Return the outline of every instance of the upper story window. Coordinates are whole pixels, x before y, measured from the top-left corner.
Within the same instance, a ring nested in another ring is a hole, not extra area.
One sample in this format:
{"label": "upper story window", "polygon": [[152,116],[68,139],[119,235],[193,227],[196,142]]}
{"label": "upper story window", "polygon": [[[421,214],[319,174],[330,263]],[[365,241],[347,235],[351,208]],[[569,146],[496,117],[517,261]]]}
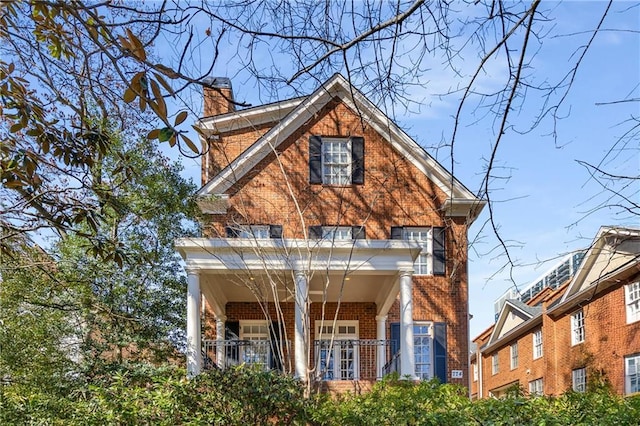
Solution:
{"label": "upper story window", "polygon": [[492,356],[492,373],[493,375],[498,374],[499,370],[499,360],[498,353],[494,353]]}
{"label": "upper story window", "polygon": [[572,370],[572,389],[577,392],[586,392],[586,368],[582,367],[584,368],[580,368]]}
{"label": "upper story window", "polygon": [[337,240],[365,239],[366,237],[365,226],[309,226],[309,238],[316,239],[324,239],[332,241]]}
{"label": "upper story window", "polygon": [[228,238],[240,238],[259,239],[282,238],[282,225],[253,225],[235,224],[226,227],[226,234]]}
{"label": "upper story window", "polygon": [[364,184],[364,139],[361,137],[350,137],[346,138],[311,136],[309,140],[309,180],[311,184],[341,185]]}
{"label": "upper story window", "polygon": [[631,356],[625,357],[625,394],[629,394],[636,393],[640,392],[640,354],[636,354]]}
{"label": "upper story window", "polygon": [[510,366],[512,370],[517,368],[518,366],[518,357],[519,359],[518,350],[518,342],[514,342],[511,346],[510,349],[511,361]]}
{"label": "upper story window", "polygon": [[533,359],[537,359],[543,356],[543,349],[542,332],[541,328],[533,333]]}
{"label": "upper story window", "polygon": [[626,310],[627,324],[632,323],[640,320],[640,281],[638,282],[632,283],[625,286],[625,300]]}
{"label": "upper story window", "polygon": [[478,370],[478,366],[475,362],[472,366],[473,368],[473,381],[476,382],[478,381],[478,377],[479,375]]}
{"label": "upper story window", "polygon": [[445,228],[441,227],[391,227],[391,238],[418,241],[422,247],[422,251],[414,263],[414,273],[417,275],[444,275],[446,263],[445,254]]}
{"label": "upper story window", "polygon": [[585,338],[585,332],[584,313],[581,308],[580,310],[571,315],[571,337],[572,345],[575,345],[584,342]]}

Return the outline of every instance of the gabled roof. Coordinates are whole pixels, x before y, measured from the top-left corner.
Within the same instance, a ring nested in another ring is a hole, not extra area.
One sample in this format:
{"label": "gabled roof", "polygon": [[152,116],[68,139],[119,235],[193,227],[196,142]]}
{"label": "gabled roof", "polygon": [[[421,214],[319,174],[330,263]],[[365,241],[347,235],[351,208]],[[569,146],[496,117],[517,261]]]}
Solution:
{"label": "gabled roof", "polygon": [[623,274],[632,274],[640,272],[640,229],[624,227],[603,226],[596,235],[579,268],[572,280],[558,305],[564,307],[586,290],[593,289],[595,285],[609,281],[616,276]]}
{"label": "gabled roof", "polygon": [[264,120],[264,123],[278,121],[275,125],[208,182],[198,191],[197,196],[214,195],[220,197],[239,180],[249,173],[253,168],[299,128],[307,122],[334,98],[338,98],[354,111],[358,111],[368,123],[400,153],[411,162],[444,192],[448,198],[445,207],[449,215],[457,216],[471,214],[471,220],[475,219],[486,202],[479,199],[454,177],[378,108],[340,74],[335,74],[309,96],[281,102],[201,120],[199,124],[203,131],[215,132],[230,126],[242,126],[242,122],[255,124],[255,120]]}
{"label": "gabled roof", "polygon": [[510,332],[525,323],[536,317],[540,316],[542,312],[542,307],[536,306],[530,306],[516,299],[510,299],[506,301],[501,310],[497,321],[487,344],[489,346],[495,343]]}

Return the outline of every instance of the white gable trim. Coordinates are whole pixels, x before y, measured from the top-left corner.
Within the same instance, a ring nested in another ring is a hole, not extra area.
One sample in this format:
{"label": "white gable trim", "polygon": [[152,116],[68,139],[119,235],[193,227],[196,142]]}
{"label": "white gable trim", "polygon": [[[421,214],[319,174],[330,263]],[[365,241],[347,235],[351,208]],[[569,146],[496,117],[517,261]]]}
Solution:
{"label": "white gable trim", "polygon": [[412,163],[447,195],[449,202],[445,208],[453,215],[464,215],[472,207],[477,207],[478,214],[486,202],[479,199],[465,187],[359,91],[351,86],[349,82],[340,74],[336,74],[324,84],[294,108],[284,118],[198,191],[197,196],[222,194],[272,152],[295,131],[310,119],[336,96],[355,111],[359,111],[371,126],[383,137],[390,142],[395,149]]}
{"label": "white gable trim", "polygon": [[603,226],[599,230],[584,258],[581,264],[564,294],[559,305],[563,305],[569,300],[579,293],[583,287],[586,278],[601,254],[607,245],[607,237],[613,236],[632,237],[640,237],[640,230],[636,229],[620,227],[612,227]]}
{"label": "white gable trim", "polygon": [[524,322],[526,322],[533,317],[531,314],[523,310],[514,304],[510,300],[506,300],[503,306],[495,326],[489,339],[488,343],[491,344],[498,340],[502,334],[502,330],[505,324],[508,314],[512,311],[516,311],[522,314],[526,318]]}

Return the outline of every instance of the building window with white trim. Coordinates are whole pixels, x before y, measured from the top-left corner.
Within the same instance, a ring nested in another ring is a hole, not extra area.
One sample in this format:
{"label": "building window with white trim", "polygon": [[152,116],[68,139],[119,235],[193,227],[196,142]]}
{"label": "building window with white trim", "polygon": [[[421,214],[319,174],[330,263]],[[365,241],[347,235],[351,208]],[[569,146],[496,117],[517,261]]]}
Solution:
{"label": "building window with white trim", "polygon": [[543,395],[544,390],[543,389],[543,378],[540,378],[529,382],[529,394],[532,396],[539,396]]}
{"label": "building window with white trim", "polygon": [[539,358],[543,356],[543,349],[542,330],[540,329],[533,333],[533,358],[534,360]]}
{"label": "building window with white trim", "polygon": [[625,394],[632,394],[640,392],[640,354],[636,354],[631,356],[625,357]]}
{"label": "building window with white trim", "polygon": [[627,324],[629,324],[640,320],[640,281],[625,285],[625,298],[626,312]]}
{"label": "building window with white trim", "polygon": [[572,345],[581,344],[585,339],[585,330],[584,313],[582,309],[571,315],[571,337]]}
{"label": "building window with white trim", "polygon": [[418,242],[423,249],[414,263],[414,274],[419,275],[445,275],[446,265],[446,254],[445,245],[446,229],[443,227],[407,227],[395,226],[391,228],[391,238],[409,240]]}
{"label": "building window with white trim", "polygon": [[271,360],[270,341],[269,327],[267,321],[240,321],[240,340],[252,342],[248,345],[244,345],[240,347],[240,357],[242,361],[247,364],[259,365],[265,368],[269,368]]}
{"label": "building window with white trim", "polygon": [[518,366],[518,342],[514,342],[510,347],[510,358],[511,362],[510,364],[511,370],[516,369]]}
{"label": "building window with white trim", "polygon": [[498,353],[494,353],[492,356],[492,373],[493,375],[498,374],[499,370],[499,360]]}
{"label": "building window with white trim", "polygon": [[352,161],[351,158],[351,143],[350,139],[345,139],[323,138],[322,143],[322,179],[324,184],[333,185],[351,185],[351,170]]}
{"label": "building window with white trim", "polygon": [[415,322],[413,326],[414,338],[414,343],[415,365],[416,376],[422,380],[430,380],[433,376],[433,324],[429,322],[425,323]]}
{"label": "building window with white trim", "polygon": [[478,366],[475,362],[472,367],[473,367],[473,381],[476,382],[478,381],[478,377],[479,375],[478,370]]}
{"label": "building window with white trim", "polygon": [[340,320],[335,322],[335,328],[333,321],[316,321],[316,336],[318,340],[316,342],[316,353],[319,375],[324,380],[357,380],[359,377],[359,356],[358,345],[354,344],[354,340],[358,340],[359,332],[359,326],[358,321],[350,321]]}
{"label": "building window with white trim", "polygon": [[586,368],[582,368],[574,369],[572,371],[572,389],[577,392],[586,392]]}

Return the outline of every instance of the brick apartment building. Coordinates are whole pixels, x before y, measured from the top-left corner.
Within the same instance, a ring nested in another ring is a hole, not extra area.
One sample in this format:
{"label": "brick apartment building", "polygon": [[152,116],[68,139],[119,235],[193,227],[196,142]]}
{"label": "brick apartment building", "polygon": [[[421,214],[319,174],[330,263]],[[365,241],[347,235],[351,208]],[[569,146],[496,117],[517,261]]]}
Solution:
{"label": "brick apartment building", "polygon": [[[640,229],[602,226],[586,253],[570,256],[550,274],[536,281],[522,294],[499,301],[499,312],[496,323],[474,339],[475,350],[471,356],[471,398],[499,397],[516,385],[532,394],[557,395],[569,390],[584,391],[594,382],[608,382],[616,393],[626,395],[640,392]],[[568,279],[558,280],[559,272],[564,277],[583,255],[585,256]]]}
{"label": "brick apartment building", "polygon": [[176,247],[185,260],[188,277],[188,372],[193,375],[210,366],[220,367],[245,362],[282,370],[315,384],[335,385],[373,382],[392,370],[417,380],[438,377],[443,381],[468,385],[468,317],[467,230],[485,204],[460,183],[342,76],[337,73],[310,95],[235,111],[231,83],[227,78],[211,78],[204,94],[205,116],[197,124],[209,152],[203,159],[202,186],[197,195],[203,215],[203,238],[177,240]]}

